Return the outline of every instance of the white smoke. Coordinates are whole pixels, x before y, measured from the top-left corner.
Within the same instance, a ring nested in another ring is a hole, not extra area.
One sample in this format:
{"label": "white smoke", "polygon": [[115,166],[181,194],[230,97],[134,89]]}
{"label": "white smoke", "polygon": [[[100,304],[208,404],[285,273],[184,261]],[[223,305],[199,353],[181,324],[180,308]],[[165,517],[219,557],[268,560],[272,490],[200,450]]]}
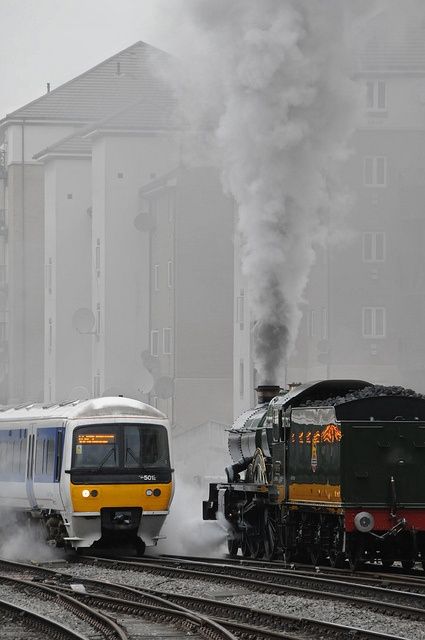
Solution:
{"label": "white smoke", "polygon": [[292,351],[300,322],[303,294],[314,259],[314,244],[325,236],[329,221],[346,210],[347,198],[337,185],[337,167],[346,155],[346,142],[355,127],[360,91],[352,81],[346,25],[359,19],[359,8],[355,2],[356,14],[347,15],[350,1],[331,0],[185,0],[166,4],[166,10],[174,27],[175,41],[169,45],[181,62],[167,78],[174,83],[184,115],[192,131],[209,130],[208,140],[214,160],[221,168],[224,187],[235,198],[239,212],[238,228],[242,247],[242,267],[248,283],[250,304],[255,320],[255,360],[263,383],[278,380],[278,372]]}
{"label": "white smoke", "polygon": [[201,556],[214,556],[221,555],[227,551],[226,545],[228,526],[225,521],[202,521],[202,501],[208,498],[208,488],[202,488],[180,478],[176,478],[176,491],[169,515],[161,533],[165,535],[166,539],[159,542],[158,551],[164,554],[178,554]]}
{"label": "white smoke", "polygon": [[46,536],[38,521],[30,522],[27,518],[27,513],[20,516],[10,508],[2,507],[0,510],[0,557],[6,560],[18,561],[26,563],[35,562],[45,562],[63,559],[65,555],[63,550],[49,546],[46,542]]}

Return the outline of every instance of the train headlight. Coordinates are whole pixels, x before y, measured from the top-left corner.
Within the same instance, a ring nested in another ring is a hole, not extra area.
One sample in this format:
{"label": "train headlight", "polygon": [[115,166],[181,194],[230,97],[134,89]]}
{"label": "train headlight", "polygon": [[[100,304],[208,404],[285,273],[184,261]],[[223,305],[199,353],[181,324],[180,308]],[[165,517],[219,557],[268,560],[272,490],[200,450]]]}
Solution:
{"label": "train headlight", "polygon": [[155,497],[157,497],[161,495],[161,490],[159,488],[155,488],[157,489],[154,489],[153,493]]}
{"label": "train headlight", "polygon": [[90,491],[88,489],[84,489],[83,491],[82,489],[82,495],[85,499],[86,498],[90,496]]}
{"label": "train headlight", "polygon": [[152,496],[153,492],[152,489],[147,489],[146,491],[146,495],[148,496]]}
{"label": "train headlight", "polygon": [[374,518],[372,514],[363,511],[356,514],[354,520],[354,524],[357,530],[364,533],[369,532],[374,528]]}

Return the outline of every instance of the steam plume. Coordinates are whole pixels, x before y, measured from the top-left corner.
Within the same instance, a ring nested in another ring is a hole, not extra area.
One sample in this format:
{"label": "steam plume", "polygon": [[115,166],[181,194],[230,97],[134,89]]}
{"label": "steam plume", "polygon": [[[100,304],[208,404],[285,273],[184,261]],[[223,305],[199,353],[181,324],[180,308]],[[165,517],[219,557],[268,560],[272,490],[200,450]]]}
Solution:
{"label": "steam plume", "polygon": [[314,244],[324,233],[330,216],[345,206],[344,196],[336,186],[337,168],[345,153],[345,142],[354,129],[358,90],[350,79],[345,33],[347,1],[333,0],[186,0],[179,5],[180,21],[175,51],[183,62],[183,72],[179,72],[177,85],[184,113],[194,130],[208,129],[215,160],[221,166],[223,183],[238,205],[243,271],[248,280],[250,305],[254,316],[255,361],[263,382],[274,382],[293,348],[300,322],[303,293],[314,258]]}

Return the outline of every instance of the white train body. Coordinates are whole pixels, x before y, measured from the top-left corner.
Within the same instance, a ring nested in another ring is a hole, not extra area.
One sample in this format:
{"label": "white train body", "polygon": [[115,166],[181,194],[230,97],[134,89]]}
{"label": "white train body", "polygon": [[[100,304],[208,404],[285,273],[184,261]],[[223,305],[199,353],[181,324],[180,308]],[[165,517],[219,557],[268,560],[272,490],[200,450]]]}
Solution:
{"label": "white train body", "polygon": [[50,406],[32,405],[0,411],[0,510],[4,513],[13,512],[21,523],[25,519],[43,524],[47,539],[52,543],[77,549],[97,544],[118,544],[122,541],[134,544],[142,554],[145,546],[156,545],[162,525],[169,511],[174,489],[173,473],[170,454],[170,429],[166,417],[155,408],[135,400],[119,397],[111,397]]}

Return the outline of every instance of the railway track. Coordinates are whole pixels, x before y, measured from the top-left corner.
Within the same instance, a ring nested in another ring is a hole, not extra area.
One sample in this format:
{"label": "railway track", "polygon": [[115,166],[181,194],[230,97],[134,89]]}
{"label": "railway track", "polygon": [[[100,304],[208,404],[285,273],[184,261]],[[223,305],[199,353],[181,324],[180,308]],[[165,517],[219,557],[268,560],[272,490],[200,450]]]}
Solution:
{"label": "railway track", "polygon": [[[83,578],[78,580],[74,577],[54,570],[15,563],[0,563],[0,582],[7,581],[25,583],[27,589],[35,591],[54,592],[61,597],[70,598],[84,604],[87,608],[116,613],[127,618],[130,616],[148,618],[160,611],[162,621],[170,622],[170,617],[186,617],[189,610],[193,619],[212,622],[216,627],[212,636],[209,629],[200,628],[201,637],[222,638],[271,639],[304,640],[308,638],[324,637],[338,640],[354,635],[359,640],[385,639],[392,640],[400,640],[402,636],[383,633],[346,625],[328,623],[315,620],[265,611],[207,599],[168,593],[158,590],[133,588],[120,584],[108,583],[98,580]],[[25,580],[18,578],[16,574],[25,575]],[[220,635],[222,629],[226,630],[228,635]],[[5,569],[9,575],[4,574]]]}
{"label": "railway track", "polygon": [[[310,564],[294,563],[289,564],[282,561],[271,561],[253,560],[248,558],[227,556],[219,558],[200,557],[198,556],[186,557],[168,554],[160,557],[179,562],[186,561],[203,562],[222,565],[223,563],[242,567],[251,567],[255,569],[291,571],[295,574],[316,575],[332,580],[343,580],[347,582],[352,582],[408,591],[425,594],[425,575],[422,570],[418,571],[414,570],[408,573],[403,570],[398,571],[394,567],[390,570],[385,570],[378,566],[371,565],[365,567],[364,571],[353,572],[349,569],[339,569],[326,566],[314,566]],[[135,560],[135,558],[123,557],[124,560]],[[154,562],[157,556],[152,556]]]}
{"label": "railway track", "polygon": [[[62,585],[63,575],[53,570],[24,564],[0,560],[0,585],[7,584],[10,588],[41,599],[60,603],[61,607],[73,613],[76,617],[85,621],[93,633],[79,634],[72,631],[68,628],[25,609],[21,613],[22,609],[0,599],[0,613],[5,608],[14,612],[14,617],[9,616],[11,631],[10,639],[16,640],[18,625],[14,623],[23,615],[28,618],[28,624],[41,632],[39,638],[55,638],[55,640],[99,640],[104,638],[108,640],[129,640],[139,636],[146,626],[146,622],[160,623],[162,629],[171,627],[182,630],[182,638],[189,633],[194,640],[204,638],[214,640],[236,640],[236,636],[217,621],[195,613],[181,606],[164,606],[165,602],[145,603],[130,603],[101,597],[91,598],[85,593],[78,593]],[[122,614],[119,625],[106,614],[99,612],[100,608]],[[156,629],[156,636],[161,629]],[[67,580],[73,579],[69,575]]]}
{"label": "railway track", "polygon": [[412,591],[404,591],[400,588],[391,590],[389,583],[384,586],[377,586],[369,582],[370,578],[363,583],[361,577],[356,580],[334,577],[323,577],[317,573],[296,571],[289,569],[268,569],[240,566],[231,564],[190,560],[183,558],[150,558],[123,560],[84,556],[79,558],[80,563],[112,568],[146,572],[172,578],[196,578],[213,582],[242,585],[261,593],[278,594],[293,594],[315,599],[325,599],[343,602],[386,615],[398,616],[418,621],[425,622],[425,594]]}
{"label": "railway track", "polygon": [[29,640],[46,640],[47,638],[57,640],[86,640],[86,637],[55,621],[35,613],[26,608],[12,604],[4,600],[0,600],[0,613],[1,635],[2,640],[14,640],[25,637]]}

